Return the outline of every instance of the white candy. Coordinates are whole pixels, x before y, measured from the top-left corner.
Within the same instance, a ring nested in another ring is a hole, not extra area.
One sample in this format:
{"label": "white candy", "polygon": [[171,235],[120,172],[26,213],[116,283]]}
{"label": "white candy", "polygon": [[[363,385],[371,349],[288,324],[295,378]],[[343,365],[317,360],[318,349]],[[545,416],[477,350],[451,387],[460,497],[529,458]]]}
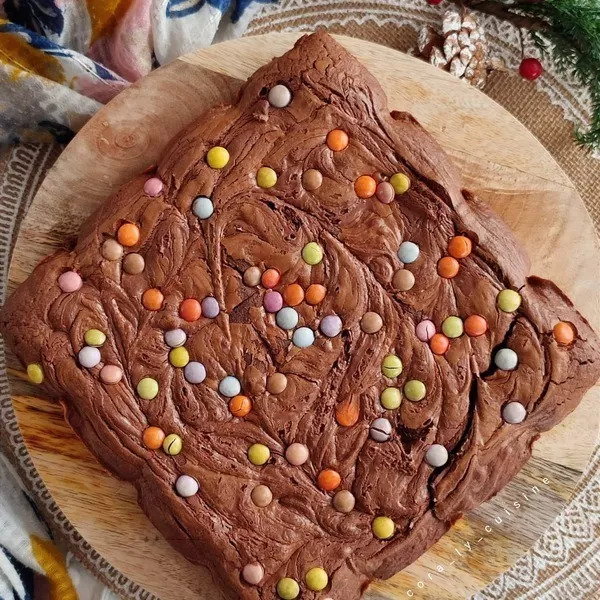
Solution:
{"label": "white candy", "polygon": [[439,444],[432,444],[427,450],[425,455],[425,459],[428,464],[433,467],[439,467],[443,466],[447,463],[448,459],[448,453],[445,447]]}
{"label": "white candy", "polygon": [[206,370],[203,364],[199,362],[195,361],[191,361],[184,367],[184,376],[187,381],[192,384],[198,384],[203,382],[206,377]]}
{"label": "white candy", "polygon": [[205,196],[198,196],[194,201],[192,207],[192,211],[194,215],[200,219],[207,219],[212,215],[214,211],[214,207],[213,203],[211,199]]}
{"label": "white candy", "polygon": [[517,402],[510,402],[503,407],[502,412],[502,416],[505,422],[512,424],[517,424],[523,422],[527,415],[526,409],[521,403]]}
{"label": "white candy", "polygon": [[219,382],[219,392],[224,396],[229,397],[233,397],[239,394],[241,390],[241,386],[240,382],[236,377],[232,376],[227,376]]}
{"label": "white candy", "polygon": [[415,262],[419,258],[420,250],[418,245],[412,242],[406,241],[401,244],[399,248],[397,253],[398,257],[403,263],[408,264]]}
{"label": "white candy", "polygon": [[299,320],[299,316],[296,310],[290,307],[285,307],[277,312],[276,317],[276,322],[279,327],[285,330],[290,330],[296,327]]}
{"label": "white candy", "polygon": [[187,336],[184,330],[180,329],[174,329],[165,332],[164,336],[164,340],[167,345],[172,348],[178,347],[183,345],[187,341]]}
{"label": "white candy", "polygon": [[96,366],[100,363],[101,359],[100,349],[90,346],[85,346],[79,351],[78,358],[79,362],[82,367],[88,368],[92,368]]}
{"label": "white candy", "polygon": [[178,477],[175,485],[178,495],[182,497],[190,497],[196,494],[199,489],[199,485],[197,481],[193,478],[187,475],[182,475]]}
{"label": "white candy", "polygon": [[285,107],[290,104],[292,97],[291,91],[285,86],[281,84],[279,84],[270,89],[268,96],[268,100],[271,105],[277,108],[281,108]]}
{"label": "white candy", "polygon": [[494,362],[497,368],[501,370],[508,371],[514,370],[518,364],[518,357],[516,353],[512,349],[506,348],[501,348],[496,354],[494,358]]}
{"label": "white candy", "polygon": [[305,348],[313,344],[315,339],[314,332],[310,328],[306,327],[299,327],[294,333],[292,339],[294,345],[300,348]]}

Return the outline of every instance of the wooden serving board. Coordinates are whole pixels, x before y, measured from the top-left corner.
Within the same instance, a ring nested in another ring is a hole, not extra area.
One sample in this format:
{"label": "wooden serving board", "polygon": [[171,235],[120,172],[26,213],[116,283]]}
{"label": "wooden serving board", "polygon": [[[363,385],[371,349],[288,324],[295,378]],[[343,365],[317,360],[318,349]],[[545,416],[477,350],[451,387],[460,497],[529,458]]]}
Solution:
{"label": "wooden serving board", "polygon": [[[533,273],[554,279],[596,328],[600,328],[599,246],[590,218],[572,183],[538,141],[511,115],[485,95],[449,75],[418,60],[376,44],[344,37],[337,38],[372,71],[386,89],[391,109],[410,111],[439,141],[457,163],[465,178],[465,185],[489,203],[505,219],[531,254]],[[182,58],[142,79],[103,108],[70,143],[46,178],[22,226],[11,265],[10,286],[14,287],[28,276],[37,262],[75,236],[83,220],[124,182],[156,161],[168,140],[210,106],[233,101],[240,85],[255,69],[291,47],[298,34],[271,34],[223,43]],[[387,582],[373,582],[365,598],[464,599],[494,579],[532,545],[568,500],[591,453],[598,431],[598,386],[589,392],[576,412],[536,444],[533,458],[511,484],[496,498],[459,521],[451,531],[415,563]],[[187,562],[166,544],[138,508],[133,488],[107,475],[63,421],[60,407],[40,397],[25,381],[21,369],[12,370],[14,402],[20,425],[34,463],[58,505],[87,541],[122,573],[165,600],[218,599],[219,594],[206,571]]]}

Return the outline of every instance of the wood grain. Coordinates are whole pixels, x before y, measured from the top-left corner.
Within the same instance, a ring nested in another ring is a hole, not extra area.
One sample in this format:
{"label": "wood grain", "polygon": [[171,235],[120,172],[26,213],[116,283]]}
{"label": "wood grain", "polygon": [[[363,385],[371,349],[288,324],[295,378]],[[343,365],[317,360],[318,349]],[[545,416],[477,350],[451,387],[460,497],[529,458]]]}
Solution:
{"label": "wood grain", "polygon": [[[454,159],[465,178],[465,185],[493,206],[527,248],[532,260],[532,272],[555,280],[596,328],[600,325],[599,245],[589,216],[572,183],[538,141],[518,121],[489,98],[460,81],[413,58],[371,43],[338,36],[339,40],[373,72],[387,92],[391,109],[410,111],[425,125]],[[64,152],[43,183],[22,226],[11,265],[10,287],[23,281],[42,257],[73,240],[83,220],[124,182],[156,161],[169,139],[211,105],[233,101],[242,80],[275,55],[282,54],[292,45],[298,34],[273,34],[229,42],[208,48],[159,69],[119,95],[86,125]],[[599,388],[591,389],[576,412],[536,444],[532,460],[500,495],[458,522],[450,532],[415,563],[387,582],[373,582],[365,598],[463,599],[478,590],[511,565],[536,540],[567,501],[589,457],[597,436]],[[91,545],[124,574],[165,600],[211,599],[220,597],[207,572],[183,560],[156,532],[136,504],[133,488],[107,475],[63,421],[60,406],[37,396],[19,369],[12,372],[13,401],[26,442],[36,466],[59,506]]]}

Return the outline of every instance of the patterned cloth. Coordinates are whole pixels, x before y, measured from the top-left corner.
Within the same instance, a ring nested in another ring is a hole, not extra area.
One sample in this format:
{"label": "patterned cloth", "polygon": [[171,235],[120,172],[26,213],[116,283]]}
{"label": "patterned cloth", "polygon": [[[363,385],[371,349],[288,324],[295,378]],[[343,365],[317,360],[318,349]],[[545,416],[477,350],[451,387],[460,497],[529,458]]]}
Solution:
{"label": "patterned cloth", "polygon": [[165,64],[181,55],[212,43],[241,35],[261,4],[274,0],[0,0],[0,87],[3,91],[0,102],[0,143],[23,141],[49,141],[52,137],[66,143],[97,109],[131,83],[149,72],[153,67]]}

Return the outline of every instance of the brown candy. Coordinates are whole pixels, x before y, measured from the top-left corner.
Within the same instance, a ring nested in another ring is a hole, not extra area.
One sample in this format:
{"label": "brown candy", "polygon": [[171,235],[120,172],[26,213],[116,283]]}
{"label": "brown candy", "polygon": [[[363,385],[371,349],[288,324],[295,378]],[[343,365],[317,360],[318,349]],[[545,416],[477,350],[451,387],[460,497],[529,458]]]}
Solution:
{"label": "brown candy", "polygon": [[267,391],[272,394],[280,394],[286,389],[287,385],[287,379],[285,375],[281,373],[276,373],[268,377],[267,384]]}
{"label": "brown candy", "polygon": [[105,241],[102,246],[102,255],[106,260],[115,261],[119,260],[123,254],[123,249],[122,245],[118,243],[115,239],[110,238]]}
{"label": "brown candy", "polygon": [[269,487],[265,485],[260,484],[253,489],[251,493],[251,498],[254,504],[259,507],[264,507],[268,506],[271,502],[273,498],[272,493]]}
{"label": "brown candy", "polygon": [[308,191],[313,191],[319,188],[322,184],[323,180],[323,176],[318,170],[314,169],[309,169],[303,173],[302,180],[302,184],[304,188]]}
{"label": "brown candy", "polygon": [[400,291],[409,291],[414,286],[415,282],[415,278],[412,272],[406,269],[399,269],[394,275],[393,280],[393,284],[394,288]]}
{"label": "brown candy", "polygon": [[260,268],[256,266],[252,266],[245,270],[243,277],[243,280],[246,286],[252,287],[256,286],[260,283],[262,274]]}
{"label": "brown candy", "polygon": [[145,263],[144,259],[140,254],[136,253],[132,253],[127,255],[123,261],[123,268],[126,273],[133,275],[139,274],[143,271],[145,267]]}
{"label": "brown candy", "polygon": [[339,512],[343,513],[347,513],[351,512],[354,508],[355,504],[355,497],[350,491],[346,490],[339,490],[333,498],[333,505],[335,509]]}
{"label": "brown candy", "polygon": [[383,324],[382,319],[380,315],[374,312],[368,312],[363,315],[360,324],[361,328],[365,333],[369,334],[373,334],[377,332],[382,328]]}

